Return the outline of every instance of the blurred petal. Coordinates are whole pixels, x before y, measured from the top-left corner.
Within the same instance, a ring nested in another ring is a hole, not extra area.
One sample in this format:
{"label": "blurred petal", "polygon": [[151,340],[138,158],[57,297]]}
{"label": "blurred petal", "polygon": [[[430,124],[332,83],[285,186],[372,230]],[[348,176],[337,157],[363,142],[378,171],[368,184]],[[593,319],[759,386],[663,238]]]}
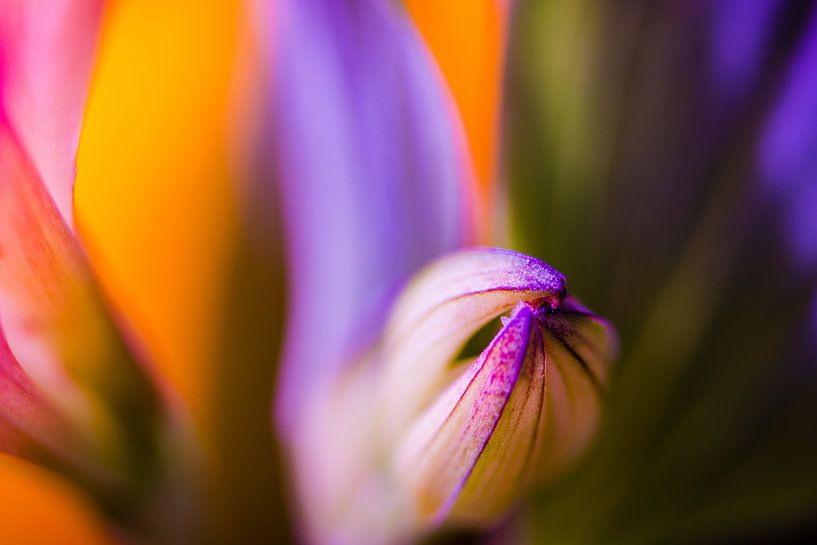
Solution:
{"label": "blurred petal", "polygon": [[30,440],[34,440],[58,448],[63,438],[61,431],[67,425],[38,393],[35,387],[16,361],[8,346],[2,329],[0,329],[0,447],[3,451],[24,454],[30,449]]}
{"label": "blurred petal", "polygon": [[[472,201],[469,191],[464,146],[455,127],[455,116],[429,55],[400,7],[386,1],[339,2],[324,0],[287,0],[279,2],[260,2],[263,34],[273,81],[271,118],[274,124],[278,183],[288,243],[290,311],[280,402],[282,424],[289,422],[297,403],[308,403],[310,382],[335,373],[350,351],[377,336],[384,309],[395,289],[426,261],[469,240]],[[322,343],[313,342],[315,330],[321,331]]]}
{"label": "blurred petal", "polygon": [[87,499],[65,482],[42,469],[5,454],[0,454],[0,506],[0,526],[4,542],[17,545],[112,545],[117,542],[107,533],[104,521],[91,506]]}
{"label": "blurred petal", "polygon": [[[0,315],[13,350],[33,379],[61,398],[57,401],[67,410],[71,409],[71,397],[77,397],[66,380],[64,363],[73,364],[86,359],[86,351],[93,350],[99,337],[96,319],[82,323],[87,313],[76,314],[84,299],[89,298],[90,279],[83,267],[79,248],[11,130],[5,125],[0,132],[0,170],[3,176],[0,186],[0,216],[5,224],[0,232],[0,247],[3,253],[0,263],[0,295],[3,301]],[[70,327],[87,327],[88,337],[76,336]],[[64,359],[62,350],[76,350],[73,358]]]}
{"label": "blurred petal", "polygon": [[817,120],[817,40],[817,10],[815,10],[796,50],[786,74],[775,106],[769,117],[763,136],[759,144],[759,168],[763,184],[770,188],[783,207],[783,228],[790,252],[801,266],[811,271],[817,270]]}
{"label": "blurred petal", "polygon": [[773,33],[786,3],[775,0],[725,0],[705,7],[712,12],[707,21],[710,25],[709,39],[712,76],[718,85],[723,96],[740,101],[743,97],[756,83],[773,38]]}
{"label": "blurred petal", "polygon": [[218,311],[235,235],[235,179],[231,179],[226,157],[228,106],[235,60],[240,8],[238,0],[219,0],[203,4],[195,0],[169,0],[158,2],[119,0],[109,10],[79,151],[76,206],[78,228],[103,289],[139,333],[164,379],[195,412],[205,408],[218,329]]}
{"label": "blurred petal", "polygon": [[103,4],[102,0],[50,0],[35,3],[24,0],[6,0],[0,10],[0,51],[2,55],[2,105],[24,148],[65,221],[71,226],[73,215],[73,187],[77,146],[94,55]]}
{"label": "blurred petal", "polygon": [[[77,224],[103,289],[143,339],[159,379],[166,385],[191,428],[177,472],[194,478],[191,494],[176,490],[183,517],[192,518],[206,543],[255,544],[260,539],[285,541],[286,514],[279,456],[268,419],[280,345],[282,259],[269,246],[259,225],[237,210],[243,176],[254,175],[249,164],[236,164],[260,144],[248,131],[261,119],[246,119],[257,107],[253,101],[262,90],[258,81],[267,77],[254,56],[257,37],[248,4],[240,0],[160,0],[117,0],[109,10],[79,151],[76,196]],[[264,208],[265,218],[277,223],[277,212]]]}
{"label": "blurred petal", "polygon": [[142,466],[152,447],[157,404],[156,394],[120,336],[99,294],[75,239],[60,215],[10,128],[4,124],[0,128],[0,265],[0,319],[11,352],[25,373],[68,419],[85,431],[86,439],[92,442],[91,461],[117,473]]}
{"label": "blurred petal", "polygon": [[[16,393],[34,396],[35,387],[46,398],[28,406],[39,410],[30,423],[18,413],[15,418],[17,427],[61,454],[72,456],[71,463],[85,464],[111,471],[128,473],[137,463],[131,449],[148,447],[155,408],[155,394],[122,341],[98,293],[80,249],[70,229],[75,155],[101,11],[101,2],[51,2],[46,6],[13,1],[0,10],[0,47],[3,55],[2,78],[2,125],[0,131],[0,319],[8,349],[9,369],[22,370],[26,378],[18,376]],[[46,405],[54,403],[72,430],[70,440],[58,440],[42,428]],[[120,429],[121,418],[132,426]],[[82,454],[70,452],[81,444]],[[135,425],[141,421],[150,422],[145,426]]]}
{"label": "blurred petal", "polygon": [[809,520],[817,503],[814,419],[816,394],[814,342],[802,339],[815,293],[813,238],[813,71],[814,3],[805,2],[757,2],[520,3],[510,62],[508,156],[512,211],[518,243],[531,252],[551,256],[593,308],[610,317],[621,333],[623,352],[611,384],[605,418],[593,449],[574,473],[542,491],[529,516],[538,540],[567,544],[737,541]]}
{"label": "blurred petal", "polygon": [[453,94],[463,121],[476,170],[481,212],[479,229],[481,236],[490,238],[491,230],[490,225],[497,174],[497,140],[499,129],[499,111],[509,7],[507,0],[449,0],[442,2],[431,0],[408,0],[405,4],[434,55]]}

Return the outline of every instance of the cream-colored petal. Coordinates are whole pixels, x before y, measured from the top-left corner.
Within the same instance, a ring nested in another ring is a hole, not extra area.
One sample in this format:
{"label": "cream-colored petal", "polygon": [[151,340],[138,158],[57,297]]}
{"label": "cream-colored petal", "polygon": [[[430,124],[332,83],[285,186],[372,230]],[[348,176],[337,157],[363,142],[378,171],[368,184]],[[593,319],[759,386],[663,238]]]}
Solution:
{"label": "cream-colored petal", "polygon": [[542,416],[545,391],[545,360],[543,339],[538,327],[532,327],[527,355],[518,379],[497,426],[462,490],[454,503],[448,519],[455,524],[482,526],[492,523],[502,516],[525,489],[536,461],[535,457],[539,436],[539,427]]}
{"label": "cream-colored petal", "polygon": [[598,380],[576,356],[575,352],[550,330],[542,326],[545,349],[545,400],[540,426],[536,458],[536,477],[540,480],[547,480],[563,469],[580,455],[595,431],[601,415],[603,387]]}
{"label": "cream-colored petal", "polygon": [[406,290],[397,303],[388,325],[382,347],[384,371],[383,388],[383,425],[385,436],[391,436],[390,430],[398,430],[434,399],[444,386],[453,360],[466,341],[489,321],[506,312],[522,301],[542,301],[551,306],[558,306],[564,296],[565,288],[563,275],[548,265],[534,258],[511,251],[492,248],[477,248],[459,252],[438,260],[423,271]]}
{"label": "cream-colored petal", "polygon": [[[533,359],[542,352],[530,346],[531,334],[534,324],[533,309],[526,305],[520,305],[512,318],[475,362],[427,409],[416,419],[396,452],[394,463],[395,478],[411,499],[417,519],[421,521],[442,521],[459,500],[463,491],[468,490],[465,508],[485,498],[479,493],[483,486],[509,485],[509,491],[498,491],[500,500],[511,497],[518,480],[516,475],[524,465],[513,460],[509,476],[492,465],[493,460],[503,463],[519,454],[507,441],[508,433],[532,412],[526,407],[527,395],[537,390],[534,382],[521,388],[518,395],[512,395],[523,374],[536,365]],[[487,449],[493,456],[486,466],[478,464]],[[494,446],[489,447],[497,428],[504,434]],[[528,438],[537,426],[523,422]],[[504,414],[508,414],[508,423],[499,425]],[[475,484],[469,485],[471,477],[477,477]],[[532,411],[536,419],[538,411]]]}

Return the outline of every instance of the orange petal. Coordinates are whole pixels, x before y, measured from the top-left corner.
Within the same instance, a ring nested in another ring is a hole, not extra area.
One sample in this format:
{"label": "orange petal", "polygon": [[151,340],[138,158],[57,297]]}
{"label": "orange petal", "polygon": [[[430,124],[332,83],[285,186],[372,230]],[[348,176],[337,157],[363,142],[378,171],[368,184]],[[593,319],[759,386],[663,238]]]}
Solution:
{"label": "orange petal", "polygon": [[79,151],[76,190],[76,212],[79,229],[104,289],[144,338],[162,374],[189,404],[201,404],[206,394],[209,364],[215,349],[218,297],[234,222],[234,182],[227,171],[227,112],[233,78],[240,8],[237,0],[164,0],[160,1],[120,0],[108,11],[98,64]]}
{"label": "orange petal", "polygon": [[508,11],[507,2],[500,0],[407,0],[408,9],[435,56],[452,92],[462,117],[480,185],[479,193],[486,216],[490,209],[496,178],[498,125]]}
{"label": "orange petal", "polygon": [[56,476],[38,467],[5,454],[0,454],[0,533],[3,543],[18,545],[103,545],[115,543],[106,531],[104,523],[85,497]]}

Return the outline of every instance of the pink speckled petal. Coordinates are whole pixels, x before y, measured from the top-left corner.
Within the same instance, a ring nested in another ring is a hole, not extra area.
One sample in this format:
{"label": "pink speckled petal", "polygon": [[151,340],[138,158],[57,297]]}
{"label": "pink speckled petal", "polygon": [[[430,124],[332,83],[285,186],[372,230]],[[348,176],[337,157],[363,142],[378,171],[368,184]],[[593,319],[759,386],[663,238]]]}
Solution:
{"label": "pink speckled petal", "polygon": [[90,366],[98,357],[91,357],[101,333],[100,319],[90,312],[88,301],[94,298],[92,284],[75,239],[62,219],[16,137],[8,126],[0,126],[0,302],[0,316],[11,350],[29,377],[42,388],[53,395],[57,404],[72,412],[79,410],[79,395],[68,378],[65,367],[80,362]]}
{"label": "pink speckled petal", "polygon": [[[99,293],[82,252],[11,128],[0,120],[0,319],[11,355],[34,386],[61,415],[93,442],[101,457],[117,460],[138,454],[131,448],[147,448],[145,431],[151,426],[132,426],[136,422],[148,421],[156,415],[156,393],[124,342]],[[130,427],[121,424],[129,421]]]}
{"label": "pink speckled petal", "polygon": [[54,450],[65,450],[68,446],[67,430],[69,426],[43,398],[20,367],[11,352],[2,329],[0,329],[0,451],[12,453],[25,456],[32,449],[33,445],[47,445]]}
{"label": "pink speckled petal", "polygon": [[388,326],[384,343],[386,398],[384,408],[388,429],[398,430],[433,398],[445,384],[451,362],[466,341],[484,325],[522,301],[545,300],[552,308],[560,305],[565,293],[565,281],[562,274],[544,262],[517,252],[493,248],[476,248],[455,253],[436,261],[420,273],[398,301]]}
{"label": "pink speckled petal", "polygon": [[543,388],[541,373],[544,361],[531,307],[521,303],[512,317],[485,351],[415,422],[397,452],[395,464],[396,478],[405,488],[419,519],[442,521],[451,511],[477,515],[502,511],[515,495],[530,457],[542,404]]}
{"label": "pink speckled petal", "polygon": [[3,110],[63,217],[70,225],[72,221],[72,195],[75,167],[75,159],[103,4],[102,0],[4,0],[0,9],[0,86]]}
{"label": "pink speckled petal", "polygon": [[[268,103],[271,139],[263,150],[278,190],[265,189],[271,177],[259,175],[259,195],[275,195],[285,229],[288,273],[288,314],[278,391],[279,426],[287,436],[319,380],[346,367],[350,355],[379,336],[396,289],[429,260],[473,242],[474,197],[466,148],[457,112],[431,54],[399,1],[278,0],[258,2],[257,19],[271,81]],[[321,343],[313,342],[315,330],[321,331]]]}
{"label": "pink speckled petal", "polygon": [[534,326],[531,331],[528,352],[518,379],[496,428],[474,468],[452,505],[448,519],[457,523],[472,526],[480,526],[496,520],[504,514],[525,489],[539,461],[537,457],[544,403],[547,396],[543,337],[538,327]]}
{"label": "pink speckled petal", "polygon": [[79,394],[65,375],[65,364],[80,360],[92,365],[95,359],[87,357],[101,334],[98,320],[88,320],[88,301],[92,300],[93,285],[76,241],[70,229],[75,158],[102,8],[102,0],[45,0],[41,2],[10,0],[0,6],[0,316],[12,351],[30,378],[53,396],[62,409],[82,412]]}

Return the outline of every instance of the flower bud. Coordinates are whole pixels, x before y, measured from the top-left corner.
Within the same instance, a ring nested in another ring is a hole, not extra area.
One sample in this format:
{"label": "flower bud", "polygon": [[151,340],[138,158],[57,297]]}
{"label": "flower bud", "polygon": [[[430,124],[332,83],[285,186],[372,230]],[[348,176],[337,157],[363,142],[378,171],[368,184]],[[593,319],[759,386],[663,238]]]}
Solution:
{"label": "flower bud", "polygon": [[[456,254],[432,266],[407,292],[397,311],[397,324],[391,331],[401,331],[411,342],[385,344],[396,348],[396,353],[385,352],[389,389],[384,397],[385,411],[396,441],[392,462],[395,479],[405,492],[418,525],[434,525],[445,521],[468,526],[487,525],[502,516],[531,481],[552,476],[578,455],[592,435],[598,421],[607,366],[613,351],[613,337],[608,326],[565,294],[564,277],[553,268],[537,260],[516,253],[492,249],[479,249]],[[486,323],[513,308],[489,346],[468,366],[453,361],[465,341]]]}
{"label": "flower bud", "polygon": [[[311,537],[316,542],[384,544],[408,542],[444,523],[480,528],[502,517],[528,485],[553,476],[578,456],[592,434],[599,418],[606,371],[614,349],[612,328],[566,295],[564,275],[541,261],[515,252],[491,248],[477,248],[449,255],[426,267],[404,291],[393,307],[383,337],[339,375],[329,377],[297,425],[292,447],[298,466],[296,474]],[[503,326],[477,358],[464,362],[457,360],[465,344],[482,328],[501,316]]]}
{"label": "flower bud", "polygon": [[557,307],[565,295],[565,278],[559,271],[536,259],[516,252],[492,248],[478,248],[455,253],[438,260],[419,274],[397,302],[388,325],[383,343],[384,376],[383,381],[386,430],[401,430],[421,409],[429,404],[451,378],[451,363],[468,339],[481,328],[522,301],[537,301],[546,306]]}

